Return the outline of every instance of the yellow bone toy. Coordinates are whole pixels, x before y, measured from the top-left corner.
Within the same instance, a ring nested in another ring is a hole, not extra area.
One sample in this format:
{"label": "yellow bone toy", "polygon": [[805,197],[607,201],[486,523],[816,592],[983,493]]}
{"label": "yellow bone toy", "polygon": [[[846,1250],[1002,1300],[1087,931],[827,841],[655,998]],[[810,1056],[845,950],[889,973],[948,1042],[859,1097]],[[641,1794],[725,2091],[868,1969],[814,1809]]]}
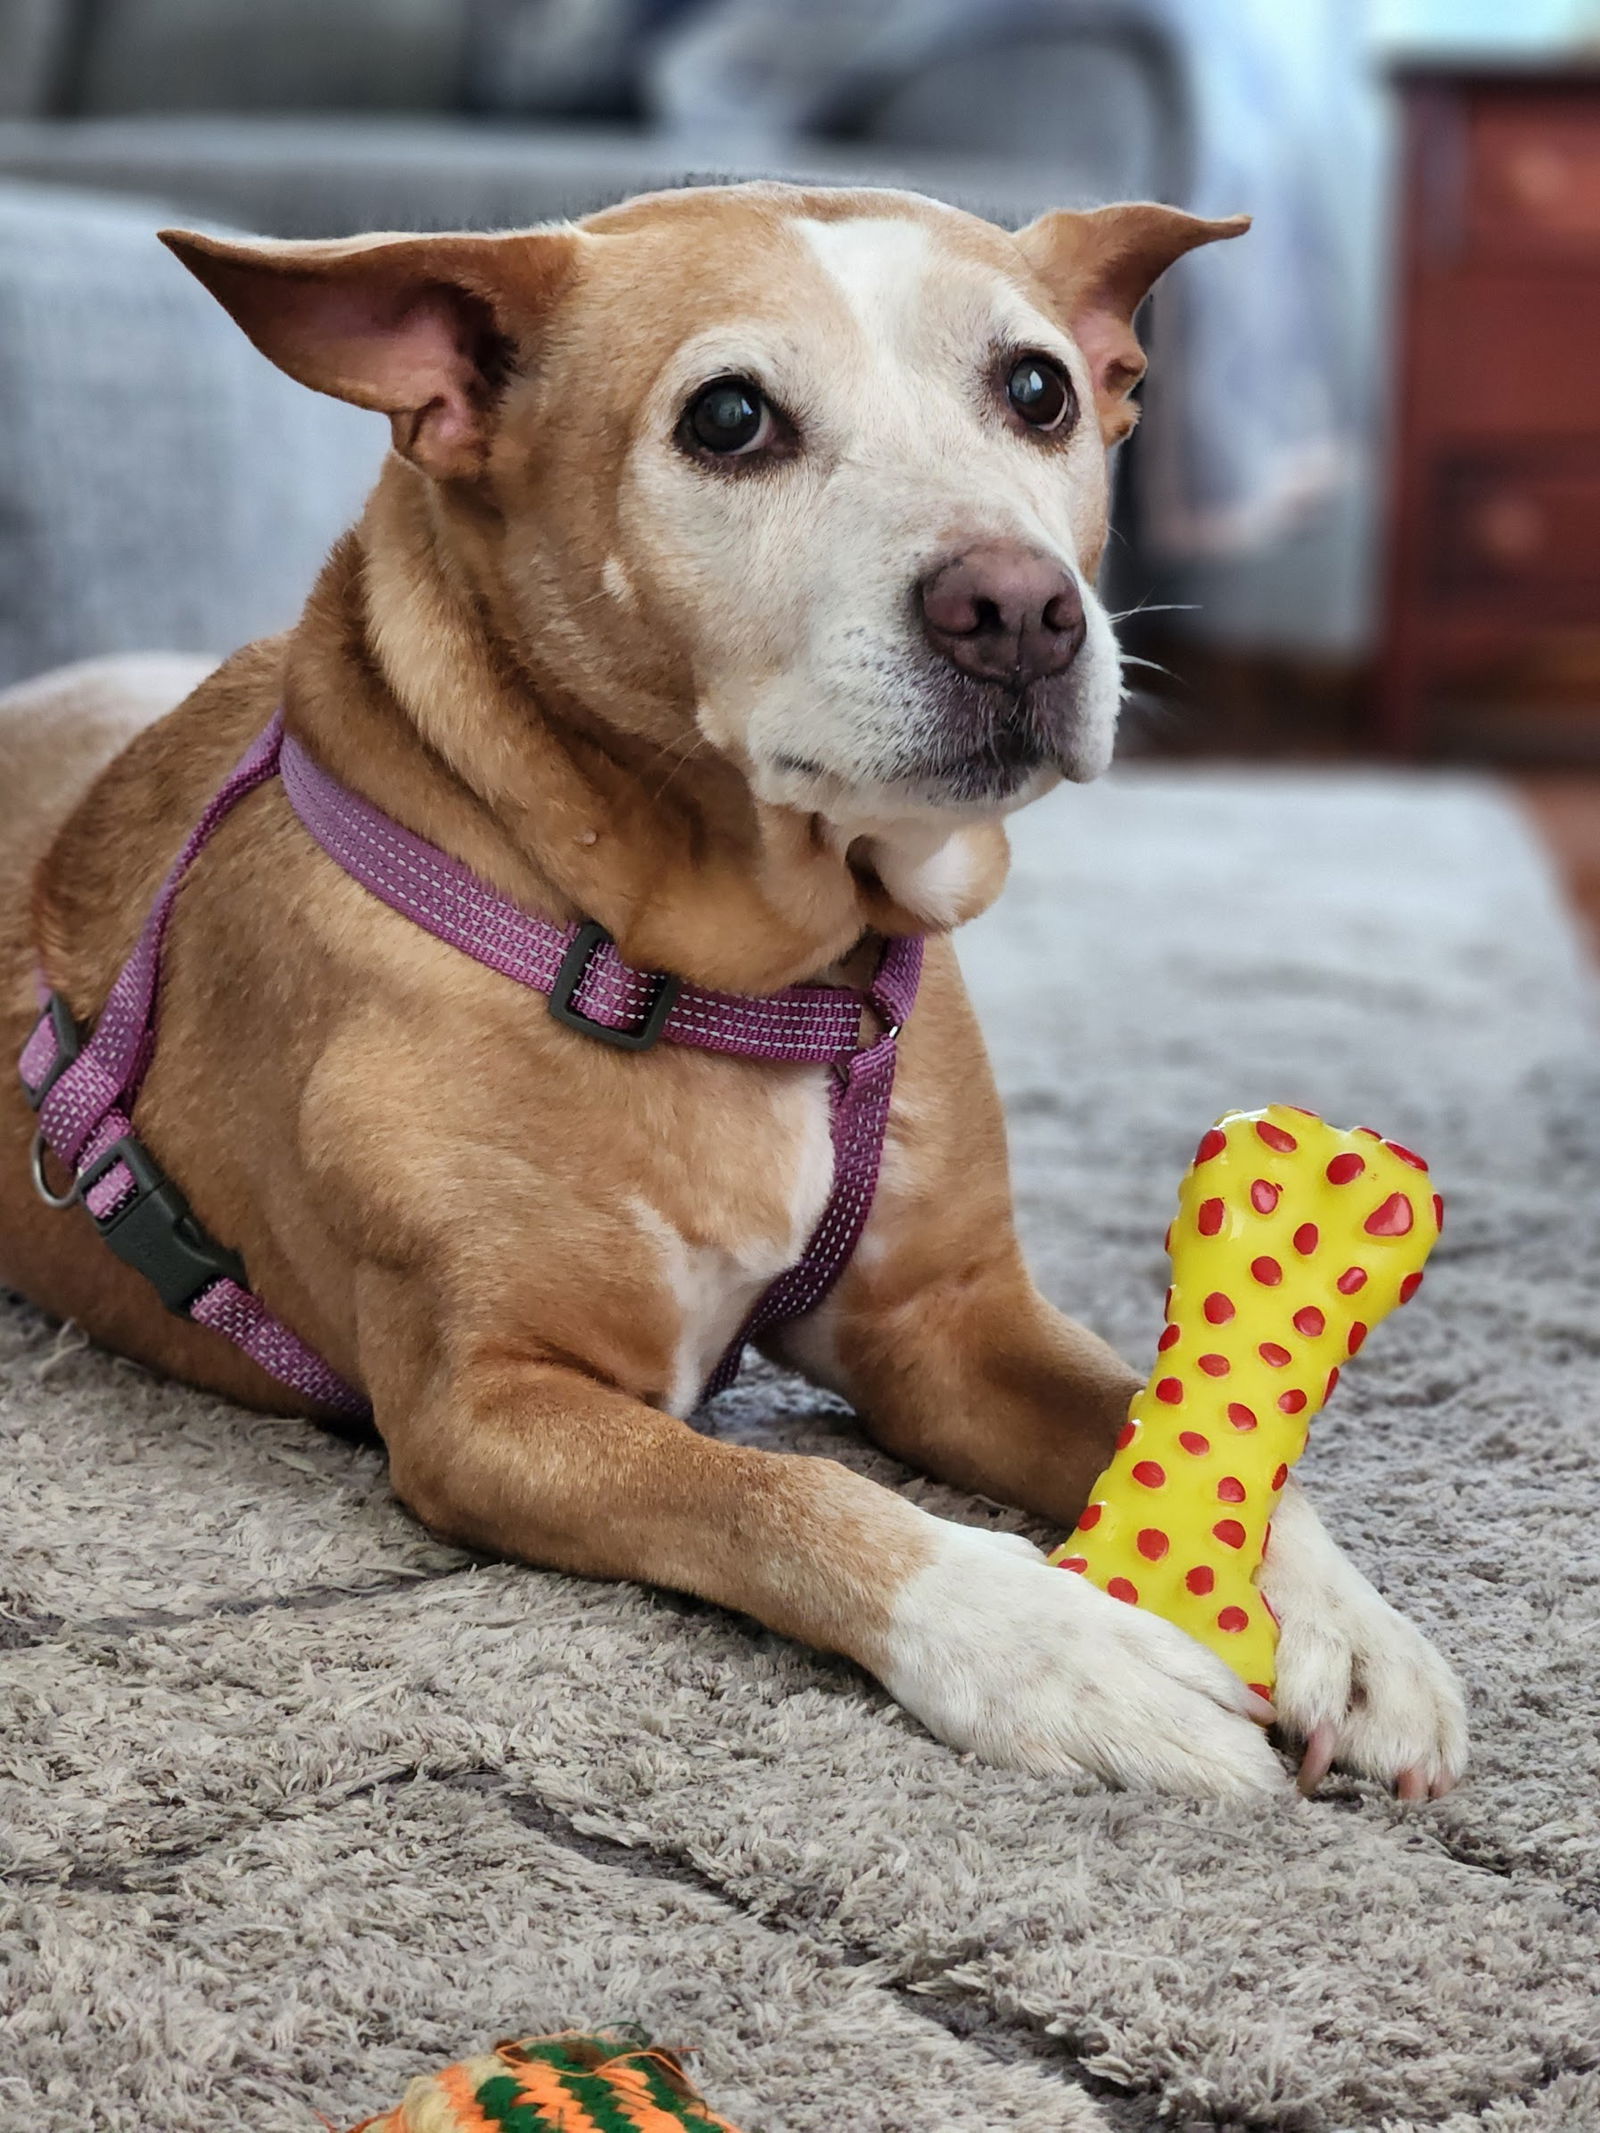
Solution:
{"label": "yellow bone toy", "polygon": [[1206,1133],[1180,1189],[1178,1214],[1166,1237],[1173,1273],[1155,1371],[1133,1401],[1113,1460],[1099,1478],[1073,1535],[1050,1558],[1119,1598],[1163,1615],[1221,1656],[1253,1689],[1271,1694],[1278,1626],[1255,1584],[1278,1492],[1305,1446],[1309,1425],[1373,1325],[1414,1294],[1443,1219],[1422,1158],[1366,1128],[1343,1131],[1296,1107],[1228,1114]]}

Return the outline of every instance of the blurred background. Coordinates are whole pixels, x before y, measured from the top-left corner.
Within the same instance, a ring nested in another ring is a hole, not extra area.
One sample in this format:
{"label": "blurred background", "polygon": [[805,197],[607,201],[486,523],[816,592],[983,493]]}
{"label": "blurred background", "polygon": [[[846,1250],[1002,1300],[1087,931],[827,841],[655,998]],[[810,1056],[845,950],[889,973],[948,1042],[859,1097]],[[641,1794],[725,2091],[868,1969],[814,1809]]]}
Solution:
{"label": "blurred background", "polygon": [[1196,254],[1162,284],[1144,320],[1154,360],[1141,429],[1122,455],[1109,591],[1147,682],[1128,719],[1130,752],[1406,757],[1494,765],[1538,810],[1581,896],[1600,894],[1600,0],[671,0],[0,0],[0,682],[92,652],[159,646],[221,651],[292,619],[327,543],[356,510],[383,448],[378,420],[307,396],[274,375],[150,236],[163,219],[287,235],[531,222],[693,177],[769,174],[910,185],[1013,224],[1049,206],[1140,196],[1257,217],[1248,240]]}

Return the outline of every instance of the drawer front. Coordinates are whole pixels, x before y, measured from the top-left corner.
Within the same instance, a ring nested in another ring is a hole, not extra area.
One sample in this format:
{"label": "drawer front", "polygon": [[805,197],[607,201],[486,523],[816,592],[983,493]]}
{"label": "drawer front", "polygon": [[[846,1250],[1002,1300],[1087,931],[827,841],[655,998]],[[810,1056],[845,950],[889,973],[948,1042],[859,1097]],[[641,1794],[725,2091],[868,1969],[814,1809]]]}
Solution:
{"label": "drawer front", "polygon": [[1485,253],[1527,252],[1529,248],[1600,255],[1600,91],[1600,87],[1533,93],[1497,92],[1473,97],[1466,114],[1464,230],[1469,251]]}
{"label": "drawer front", "polygon": [[1413,379],[1408,421],[1416,433],[1534,439],[1600,435],[1600,274],[1476,269],[1431,277],[1412,290]]}
{"label": "drawer front", "polygon": [[1466,454],[1440,462],[1432,483],[1426,539],[1436,590],[1492,600],[1499,593],[1515,599],[1519,609],[1600,619],[1600,442],[1560,455],[1502,453]]}

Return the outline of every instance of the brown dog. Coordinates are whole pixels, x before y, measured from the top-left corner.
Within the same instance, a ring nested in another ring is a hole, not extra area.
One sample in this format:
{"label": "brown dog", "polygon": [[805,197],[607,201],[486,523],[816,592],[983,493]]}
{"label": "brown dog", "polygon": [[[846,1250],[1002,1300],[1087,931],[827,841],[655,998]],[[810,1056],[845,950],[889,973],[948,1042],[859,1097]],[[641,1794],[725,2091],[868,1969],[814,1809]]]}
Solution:
{"label": "brown dog", "polygon": [[[36,968],[91,1021],[168,865],[209,796],[275,709],[331,773],[536,913],[601,921],[629,963],[745,994],[870,967],[876,935],[931,935],[922,995],[904,1033],[883,1175],[866,1235],[828,1301],[769,1346],[845,1396],[897,1457],[1069,1527],[1123,1420],[1133,1374],[1034,1291],[1013,1240],[1002,1117],[945,933],[993,899],[1006,872],[1005,811],[1108,762],[1121,686],[1114,638],[1092,584],[1107,526],[1106,447],[1132,425],[1136,305],[1173,258],[1239,228],[1148,205],[1048,215],[1016,237],[924,199],[756,186],[655,195],[572,226],[505,235],[239,245],[174,234],[168,241],[266,354],[299,381],[391,416],[395,448],[359,527],[338,545],[294,631],[241,651],[156,724],[72,677],[14,698],[5,722],[4,1047],[14,1056],[34,1019]],[[545,1565],[684,1588],[862,1663],[941,1737],[1004,1763],[1203,1791],[1268,1790],[1285,1783],[1248,1695],[1220,1662],[1165,1623],[1047,1568],[1026,1543],[943,1521],[836,1465],[707,1440],[680,1419],[756,1294],[801,1252],[831,1189],[827,1071],[664,1047],[621,1056],[554,1022],[543,1003],[378,904],[311,843],[275,782],[226,821],[178,900],[139,1133],[274,1311],[370,1396],[400,1495],[432,1527]],[[1294,1487],[1278,1515],[1263,1583],[1284,1621],[1278,1708],[1316,1776],[1334,1753],[1417,1796],[1450,1782],[1464,1760],[1460,1701],[1444,1664],[1339,1555]],[[0,1273],[42,1304],[153,1367],[280,1411],[284,1392],[214,1333],[167,1313],[74,1210],[49,1213],[26,1182],[31,1115],[11,1082],[0,1121]]]}

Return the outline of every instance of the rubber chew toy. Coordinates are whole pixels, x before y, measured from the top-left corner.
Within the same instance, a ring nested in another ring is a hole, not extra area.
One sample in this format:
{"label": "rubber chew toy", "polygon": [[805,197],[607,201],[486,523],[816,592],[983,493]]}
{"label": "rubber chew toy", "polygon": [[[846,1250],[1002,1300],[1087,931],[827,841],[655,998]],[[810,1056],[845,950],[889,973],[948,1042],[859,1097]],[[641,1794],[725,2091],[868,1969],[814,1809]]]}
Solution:
{"label": "rubber chew toy", "polygon": [[642,2033],[570,2033],[500,2043],[492,2051],[413,2080],[400,2106],[353,2129],[353,2133],[547,2133],[735,2133],[737,2129],[702,2103],[675,2054],[649,2044]]}
{"label": "rubber chew toy", "polygon": [[1099,1478],[1074,1533],[1049,1559],[1121,1599],[1162,1614],[1221,1656],[1253,1689],[1271,1694],[1278,1628],[1256,1583],[1278,1494],[1305,1447],[1309,1426],[1373,1326],[1414,1295],[1443,1218],[1421,1157],[1365,1128],[1342,1132],[1304,1110],[1275,1106],[1226,1116],[1206,1133],[1180,1188],[1178,1213],[1166,1236],[1173,1271],[1156,1369],[1133,1401],[1114,1458]]}

